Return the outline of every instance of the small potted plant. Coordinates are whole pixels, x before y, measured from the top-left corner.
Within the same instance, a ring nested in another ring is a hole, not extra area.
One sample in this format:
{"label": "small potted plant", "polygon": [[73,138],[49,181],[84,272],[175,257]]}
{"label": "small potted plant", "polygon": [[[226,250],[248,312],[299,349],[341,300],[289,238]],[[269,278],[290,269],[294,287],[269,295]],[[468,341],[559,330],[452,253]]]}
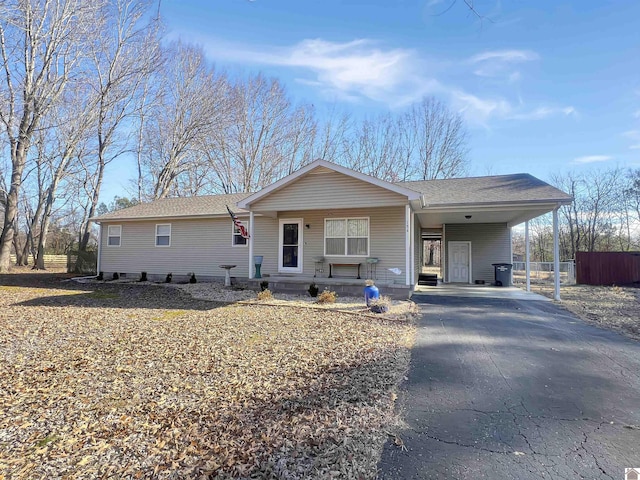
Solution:
{"label": "small potted plant", "polygon": [[319,289],[315,282],[314,282],[312,283],[311,283],[308,289],[309,290],[307,290],[311,297],[315,297],[314,298],[318,296]]}
{"label": "small potted plant", "polygon": [[369,302],[369,309],[374,313],[385,313],[389,311],[391,304],[391,300],[388,296],[384,296],[374,299]]}

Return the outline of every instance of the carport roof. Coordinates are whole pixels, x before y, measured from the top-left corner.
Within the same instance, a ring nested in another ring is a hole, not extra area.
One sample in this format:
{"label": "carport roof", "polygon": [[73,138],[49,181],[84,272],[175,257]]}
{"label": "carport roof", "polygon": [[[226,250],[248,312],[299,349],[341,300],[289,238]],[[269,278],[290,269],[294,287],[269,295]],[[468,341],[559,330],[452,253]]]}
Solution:
{"label": "carport roof", "polygon": [[397,184],[419,192],[424,196],[425,207],[464,205],[523,203],[571,203],[572,197],[564,192],[531,175],[522,173],[506,175],[458,178],[403,182]]}

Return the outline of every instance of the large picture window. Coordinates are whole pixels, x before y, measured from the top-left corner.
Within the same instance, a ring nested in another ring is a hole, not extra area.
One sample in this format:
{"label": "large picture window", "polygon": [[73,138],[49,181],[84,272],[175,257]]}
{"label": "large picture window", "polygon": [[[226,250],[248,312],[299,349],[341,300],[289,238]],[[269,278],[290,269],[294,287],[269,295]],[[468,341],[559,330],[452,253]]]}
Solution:
{"label": "large picture window", "polygon": [[369,218],[359,218],[325,219],[325,255],[330,256],[368,256],[369,252]]}
{"label": "large picture window", "polygon": [[107,238],[108,236],[107,245],[110,246],[120,246],[121,242],[121,225],[109,225],[107,229]]}
{"label": "large picture window", "polygon": [[171,224],[156,224],[156,237],[155,246],[170,246],[171,240]]}

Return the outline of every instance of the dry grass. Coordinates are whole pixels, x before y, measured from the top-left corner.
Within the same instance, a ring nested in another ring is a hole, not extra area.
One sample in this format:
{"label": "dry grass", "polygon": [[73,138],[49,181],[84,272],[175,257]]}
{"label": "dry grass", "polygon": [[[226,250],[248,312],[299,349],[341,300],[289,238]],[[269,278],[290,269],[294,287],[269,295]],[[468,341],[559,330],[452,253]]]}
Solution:
{"label": "dry grass", "polygon": [[[640,340],[640,289],[629,287],[611,287],[580,285],[562,285],[561,290],[562,305],[566,308],[587,322],[601,327],[613,329],[633,338]],[[532,285],[532,290],[553,298],[553,286],[537,285]]]}
{"label": "dry grass", "polygon": [[48,275],[6,275],[0,279],[0,478],[286,478],[373,478],[386,424],[392,419],[394,391],[407,366],[414,328],[403,322],[350,313],[292,306],[269,306],[257,304],[227,304],[197,300],[178,289],[147,285],[61,283],[60,277]]}

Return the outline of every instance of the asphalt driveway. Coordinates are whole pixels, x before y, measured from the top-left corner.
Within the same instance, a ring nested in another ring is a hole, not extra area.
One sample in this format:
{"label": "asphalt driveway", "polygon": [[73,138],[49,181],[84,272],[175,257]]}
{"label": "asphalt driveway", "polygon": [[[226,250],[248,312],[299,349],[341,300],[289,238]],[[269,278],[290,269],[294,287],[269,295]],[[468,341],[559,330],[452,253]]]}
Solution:
{"label": "asphalt driveway", "polygon": [[589,326],[551,302],[504,299],[424,296],[413,298],[421,304],[423,313],[417,341],[412,354],[411,367],[401,400],[405,410],[406,427],[398,432],[401,442],[387,441],[380,464],[379,479],[529,479],[624,478],[624,467],[640,467],[640,344],[612,332]]}

